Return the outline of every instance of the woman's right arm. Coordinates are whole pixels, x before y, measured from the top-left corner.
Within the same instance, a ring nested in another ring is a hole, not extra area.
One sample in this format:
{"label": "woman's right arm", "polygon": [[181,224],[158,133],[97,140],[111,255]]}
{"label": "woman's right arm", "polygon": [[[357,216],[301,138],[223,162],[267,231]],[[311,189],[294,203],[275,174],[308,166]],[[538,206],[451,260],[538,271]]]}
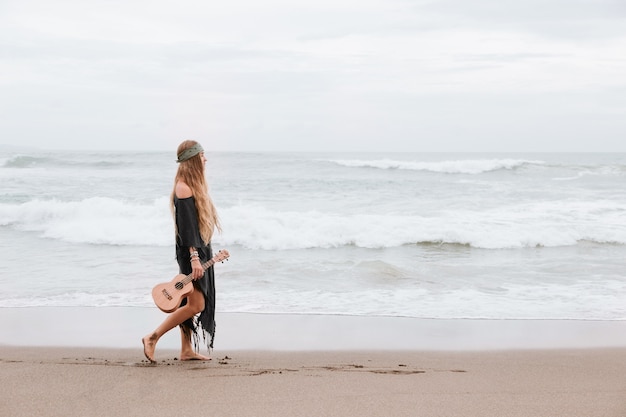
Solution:
{"label": "woman's right arm", "polygon": [[194,280],[200,278],[204,275],[204,270],[202,267],[201,262],[199,258],[197,250],[193,247],[190,247],[189,250],[190,254],[190,258],[192,269],[192,277]]}

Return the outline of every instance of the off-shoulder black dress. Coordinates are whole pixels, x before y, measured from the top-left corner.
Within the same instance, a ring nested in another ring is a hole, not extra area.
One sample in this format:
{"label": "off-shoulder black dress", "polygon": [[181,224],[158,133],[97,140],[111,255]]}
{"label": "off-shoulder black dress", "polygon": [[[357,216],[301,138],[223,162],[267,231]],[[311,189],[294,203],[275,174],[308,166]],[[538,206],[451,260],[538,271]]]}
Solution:
{"label": "off-shoulder black dress", "polygon": [[[189,250],[190,246],[196,248],[199,254],[200,260],[203,263],[211,259],[213,255],[210,242],[205,245],[199,231],[197,211],[193,197],[179,199],[175,197],[174,201],[175,217],[177,234],[176,239],[176,257],[179,267],[180,273],[187,275],[192,272]],[[205,271],[203,277],[193,282],[195,289],[203,293],[205,300],[205,308],[197,317],[191,318],[181,324],[184,330],[192,332],[195,349],[198,350],[200,343],[199,337],[201,333],[209,349],[213,348],[213,344],[215,333],[215,282],[213,265]],[[187,301],[186,297],[180,305],[185,305]]]}

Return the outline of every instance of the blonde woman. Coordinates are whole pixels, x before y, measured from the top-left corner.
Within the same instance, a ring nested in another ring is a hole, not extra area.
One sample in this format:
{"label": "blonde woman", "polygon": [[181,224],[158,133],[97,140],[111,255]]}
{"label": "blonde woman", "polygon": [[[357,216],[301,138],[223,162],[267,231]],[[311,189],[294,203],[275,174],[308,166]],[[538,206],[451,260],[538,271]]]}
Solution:
{"label": "blonde woman", "polygon": [[[215,229],[221,230],[216,210],[208,193],[204,169],[206,160],[202,146],[195,141],[184,141],[178,146],[177,154],[179,166],[175,178],[173,191],[171,197],[171,206],[175,222],[176,238],[176,258],[181,274],[192,274],[194,289],[182,302],[180,307],[168,315],[161,325],[142,339],[145,356],[151,363],[155,363],[154,354],[157,342],[164,334],[175,327],[180,325],[181,339],[181,347],[180,360],[209,360],[211,358],[198,353],[200,333],[202,335],[209,349],[213,347],[213,340],[215,332],[215,291],[213,266],[204,271],[202,264],[212,258],[211,239]],[[194,342],[192,346],[192,335]]]}

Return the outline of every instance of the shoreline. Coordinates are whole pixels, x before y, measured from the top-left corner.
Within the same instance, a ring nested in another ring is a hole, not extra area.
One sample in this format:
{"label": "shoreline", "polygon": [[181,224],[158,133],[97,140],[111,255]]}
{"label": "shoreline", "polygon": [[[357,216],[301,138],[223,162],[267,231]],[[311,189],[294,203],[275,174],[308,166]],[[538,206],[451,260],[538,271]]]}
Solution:
{"label": "shoreline", "polygon": [[[288,314],[225,313],[217,311],[215,350],[276,350],[280,351],[387,350],[454,351],[615,348],[626,347],[626,321],[570,320],[421,319],[417,318],[397,317]],[[19,307],[15,308],[0,308],[0,346],[52,346],[126,348],[141,348],[140,339],[156,327],[166,315],[152,307]],[[160,340],[157,349],[177,349],[179,345],[179,332],[174,328]]]}

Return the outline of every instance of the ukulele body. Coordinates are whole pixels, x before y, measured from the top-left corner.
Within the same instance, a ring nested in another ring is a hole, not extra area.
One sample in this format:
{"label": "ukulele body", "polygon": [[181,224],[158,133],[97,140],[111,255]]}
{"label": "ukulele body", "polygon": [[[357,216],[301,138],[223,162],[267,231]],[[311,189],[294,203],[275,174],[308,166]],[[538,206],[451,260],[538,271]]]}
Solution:
{"label": "ukulele body", "polygon": [[156,285],[152,291],[152,296],[157,307],[164,312],[169,313],[173,312],[180,306],[182,299],[186,297],[194,291],[193,281],[185,282],[187,277],[185,274],[178,274],[172,281]]}

